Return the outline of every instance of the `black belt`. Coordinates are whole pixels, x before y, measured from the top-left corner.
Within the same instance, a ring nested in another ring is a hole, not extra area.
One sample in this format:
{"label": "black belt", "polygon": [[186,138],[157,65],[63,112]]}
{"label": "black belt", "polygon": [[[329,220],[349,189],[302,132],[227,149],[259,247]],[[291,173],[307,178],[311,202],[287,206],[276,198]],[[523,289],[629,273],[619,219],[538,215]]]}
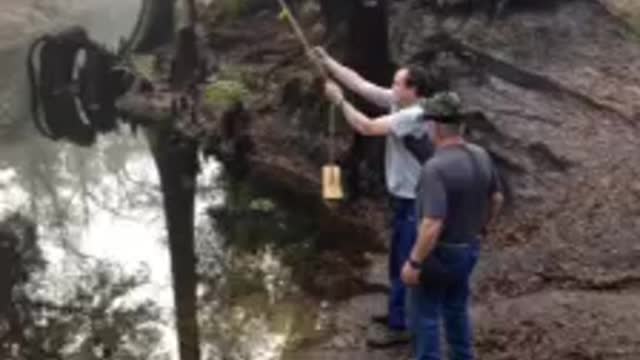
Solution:
{"label": "black belt", "polygon": [[448,248],[466,248],[475,245],[475,243],[439,243],[435,246],[437,247]]}
{"label": "black belt", "polygon": [[[450,242],[438,242],[435,247],[452,248],[466,248],[471,246],[475,246],[479,244],[479,240],[474,242],[462,242],[458,243]],[[478,239],[482,238],[480,237],[482,236],[478,235]]]}

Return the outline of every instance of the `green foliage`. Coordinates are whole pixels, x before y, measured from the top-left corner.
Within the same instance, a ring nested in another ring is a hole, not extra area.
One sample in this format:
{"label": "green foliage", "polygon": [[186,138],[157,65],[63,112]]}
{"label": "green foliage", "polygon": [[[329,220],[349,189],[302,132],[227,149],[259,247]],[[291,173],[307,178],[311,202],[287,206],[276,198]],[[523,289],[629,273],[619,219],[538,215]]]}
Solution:
{"label": "green foliage", "polygon": [[288,10],[284,9],[279,13],[278,18],[282,21],[284,21],[290,19],[292,15],[291,14]]}
{"label": "green foliage", "polygon": [[137,55],[131,58],[131,64],[134,70],[138,75],[143,77],[147,80],[152,80],[156,79],[156,59],[155,55]]}
{"label": "green foliage", "polygon": [[250,94],[249,90],[247,88],[242,82],[230,80],[219,80],[206,87],[204,99],[206,105],[216,108],[225,109],[230,107],[237,103],[244,102],[246,101]]}

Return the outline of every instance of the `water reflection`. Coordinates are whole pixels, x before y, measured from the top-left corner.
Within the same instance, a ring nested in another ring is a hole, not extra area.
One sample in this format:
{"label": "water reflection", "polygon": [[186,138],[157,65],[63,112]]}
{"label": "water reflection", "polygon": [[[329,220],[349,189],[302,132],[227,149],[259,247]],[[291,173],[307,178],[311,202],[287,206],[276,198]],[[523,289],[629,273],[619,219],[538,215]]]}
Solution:
{"label": "water reflection", "polygon": [[[292,211],[279,204],[277,200],[265,196],[264,190],[252,186],[246,182],[221,178],[222,186],[225,190],[225,202],[208,210],[214,221],[206,219],[198,225],[199,237],[198,248],[202,278],[200,317],[205,356],[209,359],[249,359],[264,360],[281,359],[287,351],[303,342],[322,337],[327,329],[326,319],[320,310],[320,300],[310,296],[304,291],[309,275],[307,265],[312,265],[319,252],[317,247],[319,230],[309,214]],[[219,241],[215,243],[208,242],[211,234],[218,234]]]}
{"label": "water reflection", "polygon": [[[61,305],[67,304],[77,306],[77,299],[93,293],[96,297],[89,305],[100,308],[104,302],[117,301],[128,307],[141,307],[158,311],[155,327],[169,336],[166,319],[170,318],[172,303],[169,269],[169,255],[163,242],[164,230],[157,175],[144,143],[128,134],[103,138],[93,149],[83,149],[38,140],[35,136],[0,147],[3,155],[0,170],[2,185],[0,189],[0,216],[17,211],[27,215],[36,222],[40,246],[48,263],[46,269],[31,286],[35,298]],[[119,294],[100,294],[102,285],[127,283],[127,288],[118,290]],[[172,337],[165,336],[157,341],[166,345],[158,348],[167,353],[173,352]],[[112,324],[124,332],[128,322]]]}
{"label": "water reflection", "polygon": [[[28,138],[0,147],[4,157],[0,163],[0,218],[15,210],[28,215],[36,222],[41,246],[49,266],[29,285],[35,300],[76,307],[92,312],[117,304],[133,309],[147,309],[149,313],[139,319],[119,324],[123,319],[111,319],[113,331],[157,331],[139,342],[148,343],[153,339],[157,352],[152,358],[176,354],[169,258],[157,175],[145,142],[126,132],[104,138],[93,148],[85,149]],[[196,212],[197,251],[201,276],[199,314],[205,359],[248,359],[263,360],[280,359],[285,351],[299,343],[322,335],[326,329],[323,318],[317,311],[319,301],[306,295],[303,291],[316,254],[317,226],[304,214],[292,212],[245,183],[230,181],[220,177],[220,165],[206,160],[199,178]],[[110,287],[123,282],[129,284],[115,295]],[[94,300],[77,303],[91,294]],[[95,328],[81,331],[97,334]]]}

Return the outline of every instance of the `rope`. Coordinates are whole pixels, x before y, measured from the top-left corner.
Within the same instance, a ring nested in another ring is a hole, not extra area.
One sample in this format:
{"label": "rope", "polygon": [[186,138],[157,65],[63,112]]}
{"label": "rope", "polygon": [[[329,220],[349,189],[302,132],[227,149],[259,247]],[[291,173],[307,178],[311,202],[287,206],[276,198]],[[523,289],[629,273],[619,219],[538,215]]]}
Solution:
{"label": "rope", "polygon": [[329,149],[329,164],[335,164],[335,136],[336,126],[335,121],[336,123],[335,116],[336,118],[335,111],[335,105],[331,104],[329,111]]}

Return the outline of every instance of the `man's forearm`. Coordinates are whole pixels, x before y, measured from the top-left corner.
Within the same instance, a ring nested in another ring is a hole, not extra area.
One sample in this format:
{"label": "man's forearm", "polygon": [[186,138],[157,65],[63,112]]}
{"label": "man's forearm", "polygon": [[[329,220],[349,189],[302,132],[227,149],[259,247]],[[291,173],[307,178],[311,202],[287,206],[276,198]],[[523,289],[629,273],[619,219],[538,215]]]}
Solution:
{"label": "man's forearm", "polygon": [[390,107],[392,100],[391,90],[378,86],[366,80],[353,70],[341,64],[331,57],[327,57],[325,63],[328,70],[333,76],[333,77],[352,91],[370,102],[382,107]]}
{"label": "man's forearm", "polygon": [[358,93],[362,86],[365,81],[358,73],[351,69],[343,65],[334,59],[329,57],[326,62],[328,71],[335,77],[336,81],[337,80],[351,90]]}
{"label": "man's forearm", "polygon": [[352,128],[357,132],[362,135],[369,135],[370,131],[370,125],[371,120],[347,101],[343,101],[340,107],[341,107],[344,116],[347,121]]}
{"label": "man's forearm", "polygon": [[426,259],[433,249],[440,234],[441,229],[441,225],[439,222],[425,219],[421,224],[416,242],[411,252],[410,259],[417,262],[422,262]]}

